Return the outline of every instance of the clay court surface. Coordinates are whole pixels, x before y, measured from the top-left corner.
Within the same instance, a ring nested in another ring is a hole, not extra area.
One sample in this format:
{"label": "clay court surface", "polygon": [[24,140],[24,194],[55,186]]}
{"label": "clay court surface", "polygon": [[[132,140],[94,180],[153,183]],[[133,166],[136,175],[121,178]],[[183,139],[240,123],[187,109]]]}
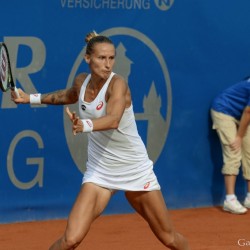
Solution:
{"label": "clay court surface", "polygon": [[[250,249],[250,211],[244,215],[235,215],[224,212],[218,207],[210,208],[188,209],[178,210],[170,210],[172,220],[176,229],[187,237],[190,243],[192,250],[234,250],[239,249],[244,250]],[[78,249],[91,250],[161,250],[166,249],[154,236],[143,219],[136,214],[130,214],[126,215],[113,215],[103,216],[97,219],[89,233]],[[0,250],[47,250],[51,243],[62,234],[66,225],[66,220],[50,220],[52,221],[31,222],[8,224],[4,224],[0,225]],[[238,243],[239,239],[241,244],[246,244],[241,247]]]}

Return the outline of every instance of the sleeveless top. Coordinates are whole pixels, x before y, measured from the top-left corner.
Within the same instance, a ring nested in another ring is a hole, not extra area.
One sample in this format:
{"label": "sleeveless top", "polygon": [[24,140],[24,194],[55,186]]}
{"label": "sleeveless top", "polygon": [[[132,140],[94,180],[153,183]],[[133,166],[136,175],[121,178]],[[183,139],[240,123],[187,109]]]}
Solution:
{"label": "sleeveless top", "polygon": [[[128,108],[126,108],[117,129],[113,129],[102,131],[94,131],[87,134],[88,138],[88,158],[83,179],[83,183],[90,182],[96,183],[96,184],[110,189],[125,190],[159,190],[160,187],[153,171],[153,163],[149,158],[144,144],[140,136],[139,136],[136,124],[132,105]],[[106,92],[110,82],[115,73],[112,72],[95,99],[91,102],[84,101],[86,87],[92,75],[88,75],[82,85],[79,98],[79,114],[81,119],[94,119],[100,117],[105,116],[107,104],[105,98]]]}

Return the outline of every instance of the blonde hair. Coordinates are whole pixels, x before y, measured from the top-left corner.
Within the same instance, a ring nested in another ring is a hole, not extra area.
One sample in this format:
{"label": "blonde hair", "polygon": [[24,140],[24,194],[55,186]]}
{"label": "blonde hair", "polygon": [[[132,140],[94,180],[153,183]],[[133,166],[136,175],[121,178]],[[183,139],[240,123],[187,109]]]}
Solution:
{"label": "blonde hair", "polygon": [[95,44],[98,43],[108,43],[114,45],[112,41],[107,37],[102,35],[100,35],[95,31],[91,31],[93,32],[88,33],[85,38],[85,42],[87,43],[86,52],[87,56],[88,55],[92,54],[94,47]]}
{"label": "blonde hair", "polygon": [[93,38],[99,35],[99,33],[98,35],[94,29],[93,31],[87,34],[85,38],[85,42],[87,43]]}

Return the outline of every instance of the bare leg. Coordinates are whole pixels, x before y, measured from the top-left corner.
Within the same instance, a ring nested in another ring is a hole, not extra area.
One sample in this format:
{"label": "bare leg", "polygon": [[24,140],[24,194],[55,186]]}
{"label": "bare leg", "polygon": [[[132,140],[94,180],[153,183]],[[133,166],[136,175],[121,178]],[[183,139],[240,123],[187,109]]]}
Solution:
{"label": "bare leg", "polygon": [[126,192],[126,196],[128,200],[132,206],[148,223],[151,229],[156,236],[164,245],[172,250],[190,250],[187,240],[180,234],[176,232],[173,228],[171,220],[166,206],[161,191],[155,191],[145,192]]}
{"label": "bare leg", "polygon": [[85,183],[82,187],[77,198],[69,216],[67,226],[64,235],[53,244],[48,250],[74,250],[81,242],[87,234],[89,230],[91,224],[102,212],[110,199],[112,194],[110,190],[97,186],[91,183]]}
{"label": "bare leg", "polygon": [[226,192],[227,195],[231,194],[235,194],[235,190],[236,178],[238,176],[234,175],[224,175],[225,184]]}

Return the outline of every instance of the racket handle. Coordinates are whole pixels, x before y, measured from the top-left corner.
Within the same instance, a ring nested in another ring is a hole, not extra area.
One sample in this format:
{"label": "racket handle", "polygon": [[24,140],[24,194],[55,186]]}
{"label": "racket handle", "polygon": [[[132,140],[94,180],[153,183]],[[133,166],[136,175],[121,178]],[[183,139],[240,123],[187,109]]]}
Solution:
{"label": "racket handle", "polygon": [[16,98],[20,98],[20,97],[17,87],[16,89],[16,85],[13,89],[15,93],[16,97]]}

